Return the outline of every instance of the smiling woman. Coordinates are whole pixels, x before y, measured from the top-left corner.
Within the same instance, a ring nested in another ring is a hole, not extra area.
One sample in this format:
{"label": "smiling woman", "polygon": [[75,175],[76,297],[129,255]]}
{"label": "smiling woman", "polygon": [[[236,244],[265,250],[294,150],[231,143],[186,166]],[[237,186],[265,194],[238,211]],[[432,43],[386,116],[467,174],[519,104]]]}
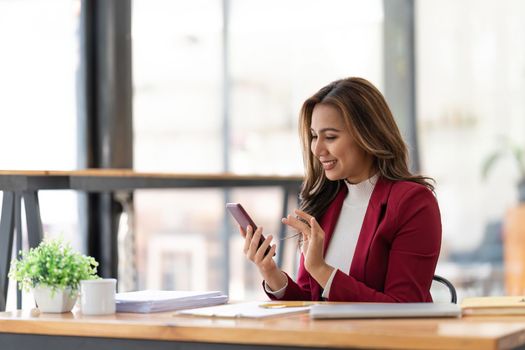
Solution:
{"label": "smiling woman", "polygon": [[[346,147],[345,154],[348,164],[344,168],[347,173],[343,175],[350,183],[359,182],[370,177],[362,177],[379,171],[386,178],[392,180],[407,180],[421,184],[433,191],[433,186],[426,177],[411,174],[408,168],[408,152],[392,113],[380,91],[369,82],[360,78],[350,78],[333,82],[305,101],[302,108],[299,126],[305,164],[306,178],[302,193],[303,204],[302,209],[311,212],[313,216],[321,214],[337,193],[341,184],[333,179],[322,167],[321,158],[315,154],[313,147],[314,141],[312,130],[315,125],[323,123],[325,129],[330,125],[341,130],[340,134],[345,135],[344,139],[349,143]],[[365,172],[354,180],[354,172]],[[318,195],[323,195],[326,200],[319,201]],[[316,199],[310,202],[309,198]]]}
{"label": "smiling woman", "polygon": [[[430,287],[439,255],[441,240],[441,223],[439,209],[429,178],[409,173],[406,146],[383,96],[372,84],[362,78],[349,78],[332,82],[304,102],[299,123],[306,173],[301,195],[301,209],[282,219],[283,223],[302,234],[302,252],[297,283],[278,268],[272,258],[276,245],[271,245],[272,235],[268,236],[262,245],[258,245],[263,229],[241,228],[241,233],[246,236],[244,251],[249,260],[255,263],[264,279],[264,288],[271,299],[298,300],[317,300],[371,302],[431,302]],[[264,254],[270,245],[270,254]]]}
{"label": "smiling woman", "polygon": [[373,174],[373,158],[360,147],[346,126],[342,115],[337,108],[329,104],[317,103],[312,111],[311,129],[311,152],[321,163],[326,176],[330,180],[334,181],[342,178],[351,183],[358,183],[370,178]]}

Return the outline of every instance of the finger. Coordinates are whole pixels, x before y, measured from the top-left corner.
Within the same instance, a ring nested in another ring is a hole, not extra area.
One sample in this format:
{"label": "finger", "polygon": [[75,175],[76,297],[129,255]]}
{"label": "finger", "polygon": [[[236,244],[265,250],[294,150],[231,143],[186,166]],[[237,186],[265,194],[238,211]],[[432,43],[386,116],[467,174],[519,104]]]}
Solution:
{"label": "finger", "polygon": [[308,231],[309,234],[310,227],[306,224],[306,223],[291,215],[286,216],[288,217],[282,219],[282,223],[287,225],[293,228],[298,232],[303,232]]}
{"label": "finger", "polygon": [[311,229],[311,235],[310,239],[312,239],[316,241],[317,242],[321,242],[324,240],[325,234],[323,230],[314,218],[313,217],[310,221]]}
{"label": "finger", "polygon": [[249,244],[248,253],[248,255],[252,258],[254,258],[257,252],[260,239],[261,239],[262,233],[262,227],[259,227],[253,234],[253,236]]}
{"label": "finger", "polygon": [[275,255],[276,249],[276,244],[273,244],[270,249],[268,253],[268,254],[265,255],[261,263],[263,264],[267,264],[270,263],[270,260],[273,261],[273,256]]}
{"label": "finger", "polygon": [[256,238],[255,239],[256,232],[253,232],[253,228],[249,225],[247,227],[247,235],[245,241],[245,246],[246,250],[245,253],[251,261],[252,259],[253,261],[253,256],[255,255],[256,249],[251,249],[252,244]]}
{"label": "finger", "polygon": [[301,210],[297,209],[295,209],[294,212],[296,215],[305,220],[308,222],[310,222],[311,219],[314,218],[314,217]]}
{"label": "finger", "polygon": [[246,239],[244,241],[243,252],[246,254],[248,251],[249,246],[253,234],[252,233],[251,227],[248,228],[250,229],[246,231],[245,232],[239,224],[239,231],[240,231],[242,236]]}
{"label": "finger", "polygon": [[312,234],[318,234],[322,232],[323,232],[322,229],[315,218],[313,217],[311,217],[310,221],[309,219]]}
{"label": "finger", "polygon": [[246,230],[239,225],[237,225],[238,229],[241,234],[241,235],[244,239],[246,236]]}
{"label": "finger", "polygon": [[272,235],[269,235],[263,242],[259,248],[258,249],[254,257],[256,262],[260,262],[264,259],[266,250],[270,245],[271,241],[272,241],[273,237]]}
{"label": "finger", "polygon": [[[310,235],[303,231],[304,232],[301,232],[302,237],[302,241],[303,243],[308,242],[309,237]],[[310,232],[309,230],[308,232]]]}

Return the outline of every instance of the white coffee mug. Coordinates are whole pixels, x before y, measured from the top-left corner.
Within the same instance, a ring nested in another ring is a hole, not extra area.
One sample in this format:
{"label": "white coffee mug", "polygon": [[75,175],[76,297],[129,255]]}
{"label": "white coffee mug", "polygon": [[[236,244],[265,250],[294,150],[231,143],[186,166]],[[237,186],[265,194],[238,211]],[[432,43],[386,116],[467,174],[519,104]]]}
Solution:
{"label": "white coffee mug", "polygon": [[116,279],[110,278],[103,278],[105,279],[83,280],[80,281],[80,290],[81,312],[86,315],[106,315],[115,313],[116,306],[115,302],[116,288]]}

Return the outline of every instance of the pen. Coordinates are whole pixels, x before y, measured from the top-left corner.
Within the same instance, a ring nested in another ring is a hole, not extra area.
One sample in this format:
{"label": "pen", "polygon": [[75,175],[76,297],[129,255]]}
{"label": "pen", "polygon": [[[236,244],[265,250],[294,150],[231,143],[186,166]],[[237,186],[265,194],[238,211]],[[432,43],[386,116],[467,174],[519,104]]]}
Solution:
{"label": "pen", "polygon": [[318,303],[317,302],[301,301],[287,301],[285,302],[273,302],[260,304],[259,307],[270,309],[290,308],[293,307],[303,307],[310,306]]}

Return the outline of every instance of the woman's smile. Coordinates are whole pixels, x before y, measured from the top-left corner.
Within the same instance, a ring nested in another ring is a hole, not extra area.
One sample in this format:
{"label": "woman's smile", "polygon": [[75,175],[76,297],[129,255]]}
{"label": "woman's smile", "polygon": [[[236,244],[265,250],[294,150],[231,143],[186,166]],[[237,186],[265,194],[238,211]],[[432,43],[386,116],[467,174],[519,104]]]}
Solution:
{"label": "woman's smile", "polygon": [[336,165],[337,160],[320,160],[322,164],[324,170],[327,171],[333,169]]}

